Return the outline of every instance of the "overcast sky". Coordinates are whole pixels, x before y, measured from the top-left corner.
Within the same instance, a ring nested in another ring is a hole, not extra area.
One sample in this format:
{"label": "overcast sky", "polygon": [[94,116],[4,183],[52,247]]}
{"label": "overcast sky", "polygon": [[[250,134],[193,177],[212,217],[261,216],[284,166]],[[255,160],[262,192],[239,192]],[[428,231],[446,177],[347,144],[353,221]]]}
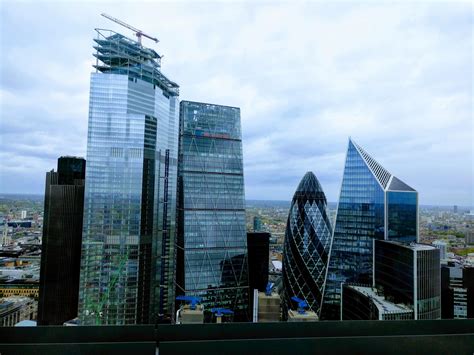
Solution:
{"label": "overcast sky", "polygon": [[350,136],[389,171],[419,191],[421,204],[474,205],[473,188],[474,148],[473,97],[473,9],[471,2],[427,3],[356,3],[236,2],[98,3],[1,1],[1,71],[0,192],[44,193],[45,172],[55,167],[59,155],[86,155],[89,81],[92,70],[94,28],[111,28],[133,37],[131,32],[100,16],[103,11],[159,38],[161,43],[145,42],[163,55],[163,73],[180,85],[180,99],[215,103],[241,107],[246,193],[248,199],[290,200],[305,171],[312,170],[319,179],[329,201],[337,201],[341,182],[347,141]]}

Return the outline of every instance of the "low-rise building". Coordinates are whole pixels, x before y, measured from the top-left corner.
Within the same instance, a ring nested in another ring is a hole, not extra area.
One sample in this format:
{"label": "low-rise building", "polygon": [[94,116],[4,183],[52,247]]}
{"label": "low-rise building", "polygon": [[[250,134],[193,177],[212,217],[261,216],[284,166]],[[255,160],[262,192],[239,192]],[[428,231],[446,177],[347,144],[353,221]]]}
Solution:
{"label": "low-rise building", "polygon": [[414,314],[413,309],[403,304],[396,304],[387,300],[381,291],[368,285],[359,285],[343,284],[341,298],[341,316],[342,320],[395,320],[414,319]]}
{"label": "low-rise building", "polygon": [[18,323],[24,320],[35,320],[37,316],[37,301],[27,297],[8,297],[0,299],[0,326],[14,326]]}

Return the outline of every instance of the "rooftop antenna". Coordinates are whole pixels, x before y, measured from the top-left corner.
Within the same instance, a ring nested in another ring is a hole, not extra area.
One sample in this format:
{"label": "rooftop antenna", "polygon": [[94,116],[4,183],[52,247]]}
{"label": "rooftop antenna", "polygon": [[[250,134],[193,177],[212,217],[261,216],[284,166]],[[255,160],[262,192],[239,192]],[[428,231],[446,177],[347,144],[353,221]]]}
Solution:
{"label": "rooftop antenna", "polygon": [[129,29],[134,32],[137,37],[138,43],[141,45],[142,36],[147,38],[157,43],[160,41],[157,38],[153,37],[134,27],[118,19],[104,13],[100,15],[124,27]]}

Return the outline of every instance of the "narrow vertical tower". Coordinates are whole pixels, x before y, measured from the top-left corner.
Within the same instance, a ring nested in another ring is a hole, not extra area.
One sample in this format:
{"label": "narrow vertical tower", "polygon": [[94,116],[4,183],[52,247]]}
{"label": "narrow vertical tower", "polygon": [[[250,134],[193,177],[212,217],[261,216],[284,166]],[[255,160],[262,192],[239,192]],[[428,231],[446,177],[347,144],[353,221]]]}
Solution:
{"label": "narrow vertical tower", "polygon": [[373,239],[390,240],[408,243],[418,241],[418,193],[412,188],[391,174],[357,144],[353,140],[349,139],[344,171],[330,255],[323,307],[321,315],[323,319],[340,320],[340,303],[341,283],[358,283],[371,285],[373,280]]}
{"label": "narrow vertical tower", "polygon": [[79,305],[79,316],[81,324],[125,324],[150,323],[172,314],[174,301],[174,272],[175,216],[178,134],[178,103],[179,87],[161,73],[160,56],[152,49],[145,47],[138,42],[113,31],[96,29],[98,36],[95,40],[96,71],[91,77],[85,198]]}
{"label": "narrow vertical tower", "polygon": [[83,158],[69,157],[59,157],[57,172],[51,171],[46,174],[46,183],[44,207],[44,219],[42,245],[38,314],[38,325],[61,325],[65,322],[76,317],[78,300],[81,245],[83,218],[84,194],[84,184],[86,163]]}
{"label": "narrow vertical tower", "polygon": [[332,227],[326,211],[327,202],[324,192],[315,175],[311,172],[307,172],[298,186],[291,203],[285,236],[283,256],[283,280],[285,292],[285,300],[288,305],[291,298],[295,296],[306,301],[310,309],[319,316],[325,284],[326,273],[332,234]]}
{"label": "narrow vertical tower", "polygon": [[232,309],[235,313],[235,320],[246,320],[248,304],[248,270],[243,166],[240,115],[240,108],[185,101],[181,101],[180,110],[179,196],[178,216],[179,222],[177,284],[177,293],[201,297],[207,310],[214,307]]}

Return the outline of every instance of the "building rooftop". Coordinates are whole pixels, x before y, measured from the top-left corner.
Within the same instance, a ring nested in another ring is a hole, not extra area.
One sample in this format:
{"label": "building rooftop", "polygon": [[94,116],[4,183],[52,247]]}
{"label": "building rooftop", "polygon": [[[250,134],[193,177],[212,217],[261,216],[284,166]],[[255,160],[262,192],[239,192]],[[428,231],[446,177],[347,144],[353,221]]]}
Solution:
{"label": "building rooftop", "polygon": [[161,88],[167,95],[174,96],[179,95],[179,86],[161,73],[161,56],[154,50],[143,46],[138,42],[113,31],[105,29],[96,29],[98,36],[94,41],[98,44],[93,47],[97,51],[93,54],[97,58],[97,62],[94,66],[97,70],[103,73],[107,73],[127,75],[131,78],[137,78],[151,83]]}
{"label": "building rooftop", "polygon": [[402,304],[396,304],[386,300],[382,294],[379,294],[377,290],[371,287],[366,286],[348,285],[347,286],[355,290],[360,293],[369,297],[373,300],[378,309],[382,314],[389,313],[409,313],[413,311],[412,309]]}
{"label": "building rooftop", "polygon": [[418,251],[427,250],[434,250],[439,249],[433,246],[428,244],[416,243],[412,243],[408,244],[390,240],[386,240],[382,242],[390,243],[398,245],[402,247],[408,248],[412,250]]}

